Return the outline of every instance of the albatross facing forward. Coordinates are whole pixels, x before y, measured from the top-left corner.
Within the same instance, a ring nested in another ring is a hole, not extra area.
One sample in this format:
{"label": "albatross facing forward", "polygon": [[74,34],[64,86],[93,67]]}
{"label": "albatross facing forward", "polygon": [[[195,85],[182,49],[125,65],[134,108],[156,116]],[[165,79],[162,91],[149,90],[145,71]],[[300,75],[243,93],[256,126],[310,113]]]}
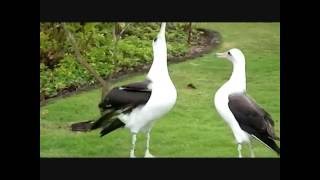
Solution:
{"label": "albatross facing forward", "polygon": [[262,108],[254,102],[251,98],[246,95],[246,85],[245,62],[245,58],[242,52],[238,49],[235,48],[223,53],[217,53],[217,56],[221,58],[225,58],[232,62],[233,66],[233,71],[230,79],[215,93],[214,102],[216,109],[221,116],[230,127],[238,144],[238,149],[239,157],[242,157],[241,151],[243,143],[248,143],[252,158],[254,155],[250,141],[250,137],[253,137],[257,139],[269,148],[275,151],[280,156],[280,149],[277,145],[274,140],[281,140],[275,134],[273,127],[274,123],[270,115]]}
{"label": "albatross facing forward", "polygon": [[171,110],[175,104],[177,96],[177,93],[174,85],[172,82],[168,72],[167,63],[167,49],[165,35],[165,29],[166,23],[162,23],[160,31],[157,37],[153,42],[153,49],[154,57],[153,62],[145,81],[130,84],[114,88],[109,92],[99,106],[103,113],[103,114],[98,120],[72,124],[72,130],[77,131],[82,131],[93,130],[98,128],[102,128],[101,137],[120,127],[126,127],[132,132],[132,147],[130,153],[130,157],[135,157],[136,134],[140,132],[146,133],[147,137],[145,157],[154,157],[149,151],[150,132],[155,121],[163,116]]}

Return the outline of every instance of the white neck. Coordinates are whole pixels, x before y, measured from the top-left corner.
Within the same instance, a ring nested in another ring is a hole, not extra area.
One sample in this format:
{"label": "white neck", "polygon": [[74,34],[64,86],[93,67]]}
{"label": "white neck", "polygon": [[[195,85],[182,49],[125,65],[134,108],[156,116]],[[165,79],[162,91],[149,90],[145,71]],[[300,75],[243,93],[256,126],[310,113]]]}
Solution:
{"label": "white neck", "polygon": [[169,76],[167,64],[167,53],[166,49],[164,49],[160,52],[154,52],[154,57],[152,65],[147,76],[152,80],[154,80],[154,81],[158,79],[168,78]]}
{"label": "white neck", "polygon": [[237,62],[233,62],[233,71],[231,76],[228,82],[232,87],[234,92],[242,92],[246,91],[246,76],[245,65],[245,61],[239,62],[239,61]]}
{"label": "white neck", "polygon": [[165,28],[166,24],[164,23],[162,23],[160,31],[157,37],[157,42],[153,42],[155,43],[153,46],[153,57],[154,57],[152,65],[148,74],[147,77],[153,81],[169,80],[171,81],[168,70],[167,63],[167,48],[165,34]]}

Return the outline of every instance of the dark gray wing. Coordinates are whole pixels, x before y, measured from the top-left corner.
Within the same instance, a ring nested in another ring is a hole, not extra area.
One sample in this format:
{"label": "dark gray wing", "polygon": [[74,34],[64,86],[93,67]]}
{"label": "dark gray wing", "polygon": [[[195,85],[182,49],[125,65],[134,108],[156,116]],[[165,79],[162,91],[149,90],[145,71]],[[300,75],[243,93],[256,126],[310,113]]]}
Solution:
{"label": "dark gray wing", "polygon": [[132,111],[136,107],[147,103],[151,95],[151,91],[150,86],[151,81],[148,79],[142,82],[138,82],[117,87],[113,88],[103,99],[99,104],[100,112],[101,110],[101,115],[98,119],[94,121],[90,121],[75,123],[71,125],[71,131],[86,131],[93,130],[99,128],[103,128],[99,135],[103,136],[117,129],[126,126],[123,122],[116,117],[122,113],[128,113]]}
{"label": "dark gray wing", "polygon": [[139,105],[144,104],[148,101],[151,95],[151,89],[148,88],[151,82],[150,80],[144,80],[146,81],[133,83],[113,88],[105,97],[101,102],[99,106],[103,111],[107,109],[113,108],[117,109],[122,108],[124,108],[128,106],[132,106],[133,108]]}
{"label": "dark gray wing", "polygon": [[124,113],[128,113],[138,106],[143,105],[147,103],[151,95],[151,91],[148,87],[151,81],[147,80],[146,81],[129,84],[118,87],[113,88],[104,98],[99,104],[99,107],[102,113],[102,115],[99,119],[92,123],[91,130],[99,128],[102,128],[101,137],[116,129],[124,126],[125,124],[120,121],[120,120],[116,118],[118,114]]}
{"label": "dark gray wing", "polygon": [[149,86],[151,83],[151,81],[147,79],[148,80],[146,80],[142,82],[138,82],[125,85],[121,86],[120,85],[120,89],[131,91],[151,91],[151,88],[150,90]]}
{"label": "dark gray wing", "polygon": [[280,140],[275,134],[273,126],[274,126],[274,122],[271,117],[269,113],[268,113],[251,99],[246,95],[242,93],[238,93],[229,95],[229,101],[228,106],[238,122],[241,128],[248,133],[254,136],[260,140],[268,146],[280,154],[280,149],[273,140]]}

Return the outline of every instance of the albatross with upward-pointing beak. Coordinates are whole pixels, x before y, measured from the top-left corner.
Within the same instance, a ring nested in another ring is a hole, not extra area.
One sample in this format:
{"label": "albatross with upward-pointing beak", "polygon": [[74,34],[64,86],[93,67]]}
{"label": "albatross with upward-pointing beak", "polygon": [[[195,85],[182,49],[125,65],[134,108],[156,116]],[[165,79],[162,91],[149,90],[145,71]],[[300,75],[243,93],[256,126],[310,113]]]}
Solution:
{"label": "albatross with upward-pointing beak", "polygon": [[130,157],[135,157],[135,151],[136,137],[137,133],[142,132],[146,133],[147,137],[146,146],[145,157],[154,157],[149,151],[150,132],[155,122],[169,112],[175,104],[177,96],[176,89],[170,78],[167,65],[167,50],[165,34],[166,23],[162,23],[159,33],[153,42],[153,53],[154,59],[145,81],[134,83],[113,88],[99,105],[103,112],[103,115],[98,120],[78,123],[76,123],[71,126],[73,131],[82,131],[93,130],[98,128],[102,128],[101,136],[103,136],[118,128],[125,127],[129,129],[132,134],[132,147],[130,153]]}

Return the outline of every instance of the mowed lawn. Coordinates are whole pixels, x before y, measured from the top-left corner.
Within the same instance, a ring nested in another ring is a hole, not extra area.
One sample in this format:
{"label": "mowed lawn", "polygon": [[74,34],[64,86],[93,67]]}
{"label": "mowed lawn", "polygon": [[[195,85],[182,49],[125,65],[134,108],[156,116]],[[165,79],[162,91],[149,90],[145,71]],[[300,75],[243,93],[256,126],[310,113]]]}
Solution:
{"label": "mowed lawn", "polygon": [[[169,65],[169,71],[178,93],[177,103],[170,113],[156,123],[151,134],[150,150],[156,157],[238,157],[237,147],[232,133],[230,129],[217,113],[214,107],[213,101],[214,93],[230,76],[233,67],[229,61],[215,58],[214,53],[236,47],[242,50],[246,58],[247,88],[248,94],[270,113],[275,122],[276,132],[280,137],[280,23],[201,23],[195,25],[215,30],[221,33],[224,42],[219,48],[211,53],[199,58],[176,64]],[[41,107],[40,132],[40,157],[128,157],[131,146],[131,136],[128,129],[119,129],[100,139],[98,130],[86,133],[77,133],[69,131],[69,125],[74,122],[83,121],[99,117],[98,103],[101,95],[101,90],[97,89],[87,92],[83,92],[73,96],[51,102],[45,106]],[[278,157],[275,153],[257,141],[253,141],[253,145],[256,157]],[[146,139],[144,134],[137,135],[136,156],[143,157]],[[113,85],[118,85],[143,80],[145,74],[125,79]],[[248,146],[243,146],[243,156],[249,156]],[[186,88],[189,83],[193,84],[197,89]]]}

